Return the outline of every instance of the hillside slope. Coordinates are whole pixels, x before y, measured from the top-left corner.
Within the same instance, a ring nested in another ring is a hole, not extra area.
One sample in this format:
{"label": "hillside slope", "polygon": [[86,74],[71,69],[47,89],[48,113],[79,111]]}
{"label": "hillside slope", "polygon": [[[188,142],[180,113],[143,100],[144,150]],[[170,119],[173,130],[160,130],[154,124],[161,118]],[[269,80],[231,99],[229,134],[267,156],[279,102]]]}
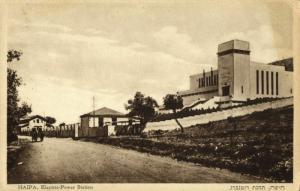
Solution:
{"label": "hillside slope", "polygon": [[159,130],[155,134],[149,135],[144,138],[122,137],[118,137],[98,140],[99,142],[118,146],[158,155],[168,156],[178,160],[182,160],[213,167],[223,168],[238,172],[259,176],[268,181],[275,181],[292,182],[293,146],[293,106],[283,108],[266,110],[262,112],[257,112],[246,116],[199,125],[186,128],[184,134],[180,134],[180,131],[163,131]]}

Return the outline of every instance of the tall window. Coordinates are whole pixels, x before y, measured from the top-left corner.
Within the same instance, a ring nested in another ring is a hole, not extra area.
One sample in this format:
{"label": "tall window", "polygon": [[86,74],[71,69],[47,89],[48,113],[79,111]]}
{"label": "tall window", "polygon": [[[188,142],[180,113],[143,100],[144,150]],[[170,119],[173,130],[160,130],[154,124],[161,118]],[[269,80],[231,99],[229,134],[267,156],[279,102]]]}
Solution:
{"label": "tall window", "polygon": [[271,94],[274,95],[274,76],[272,71],[271,74]]}
{"label": "tall window", "polygon": [[256,93],[259,94],[259,72],[260,71],[256,70]]}
{"label": "tall window", "polygon": [[89,127],[98,127],[99,123],[99,118],[97,117],[90,117],[89,120]]}
{"label": "tall window", "polygon": [[117,119],[118,118],[114,117],[112,119],[112,125],[117,125]]}
{"label": "tall window", "polygon": [[209,83],[208,78],[208,77],[206,77],[206,86],[208,86],[208,81]]}
{"label": "tall window", "polygon": [[276,95],[280,94],[279,93],[278,86],[278,72],[276,72]]}
{"label": "tall window", "polygon": [[214,85],[217,85],[217,75],[214,75]]}
{"label": "tall window", "polygon": [[266,74],[266,92],[268,96],[269,93],[269,71],[267,71]]}
{"label": "tall window", "polygon": [[241,86],[241,92],[243,95],[243,86]]}
{"label": "tall window", "polygon": [[264,71],[261,71],[261,93],[264,94]]}
{"label": "tall window", "polygon": [[200,77],[198,80],[198,87],[200,88],[202,84],[201,85],[202,79]]}

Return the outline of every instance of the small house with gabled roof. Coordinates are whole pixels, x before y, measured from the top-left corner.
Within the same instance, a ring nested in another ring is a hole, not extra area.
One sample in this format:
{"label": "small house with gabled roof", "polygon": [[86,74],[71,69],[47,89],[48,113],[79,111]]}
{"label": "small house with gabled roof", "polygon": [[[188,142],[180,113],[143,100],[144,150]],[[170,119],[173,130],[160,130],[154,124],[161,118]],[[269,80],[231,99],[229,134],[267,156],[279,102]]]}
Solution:
{"label": "small house with gabled roof", "polygon": [[20,130],[22,134],[29,134],[34,128],[36,129],[40,129],[44,131],[46,130],[47,126],[46,127],[47,122],[45,118],[39,115],[32,115],[34,116],[29,116],[21,119],[19,125]]}
{"label": "small house with gabled roof", "polygon": [[80,116],[81,120],[81,127],[78,133],[78,137],[105,137],[109,135],[114,133],[115,130],[117,125],[130,125],[135,122],[135,119],[131,118],[130,118],[126,115],[120,112],[106,107],[101,108],[82,115]]}

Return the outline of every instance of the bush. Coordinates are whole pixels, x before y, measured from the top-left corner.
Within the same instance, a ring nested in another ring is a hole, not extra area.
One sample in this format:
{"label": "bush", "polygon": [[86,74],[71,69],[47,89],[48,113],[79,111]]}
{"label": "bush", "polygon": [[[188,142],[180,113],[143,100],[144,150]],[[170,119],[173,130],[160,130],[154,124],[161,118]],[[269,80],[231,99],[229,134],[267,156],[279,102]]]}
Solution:
{"label": "bush", "polygon": [[292,158],[290,158],[279,162],[270,169],[269,176],[271,176],[277,180],[287,179],[288,181],[292,181],[293,175],[293,171]]}

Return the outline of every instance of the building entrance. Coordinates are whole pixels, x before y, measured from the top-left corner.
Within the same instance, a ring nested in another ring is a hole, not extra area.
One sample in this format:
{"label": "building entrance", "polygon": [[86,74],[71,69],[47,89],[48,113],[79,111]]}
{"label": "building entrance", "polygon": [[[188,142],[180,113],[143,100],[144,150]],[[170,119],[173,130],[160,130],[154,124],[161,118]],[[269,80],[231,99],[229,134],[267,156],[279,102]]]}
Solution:
{"label": "building entrance", "polygon": [[223,87],[222,88],[222,96],[229,96],[230,86],[225,86]]}

